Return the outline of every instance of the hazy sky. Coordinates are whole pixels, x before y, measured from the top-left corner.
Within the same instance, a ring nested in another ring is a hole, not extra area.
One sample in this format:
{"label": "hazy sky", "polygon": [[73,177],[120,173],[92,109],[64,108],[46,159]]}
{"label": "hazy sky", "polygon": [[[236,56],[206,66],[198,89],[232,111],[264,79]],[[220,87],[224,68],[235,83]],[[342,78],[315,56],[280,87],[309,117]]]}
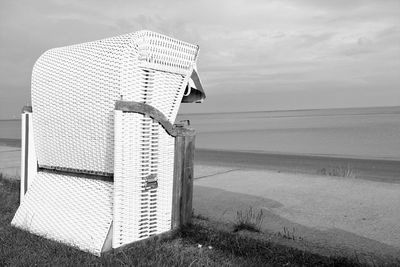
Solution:
{"label": "hazy sky", "polygon": [[203,105],[185,104],[182,112],[199,112],[344,107],[400,105],[400,0],[394,0],[314,0],[238,1],[230,0],[182,1],[107,1],[55,0],[36,1],[0,0],[0,118],[8,118],[19,114],[21,107],[30,100],[30,78],[32,66],[41,53],[51,48],[104,38],[143,29],[152,30],[200,45],[198,68],[208,97]]}

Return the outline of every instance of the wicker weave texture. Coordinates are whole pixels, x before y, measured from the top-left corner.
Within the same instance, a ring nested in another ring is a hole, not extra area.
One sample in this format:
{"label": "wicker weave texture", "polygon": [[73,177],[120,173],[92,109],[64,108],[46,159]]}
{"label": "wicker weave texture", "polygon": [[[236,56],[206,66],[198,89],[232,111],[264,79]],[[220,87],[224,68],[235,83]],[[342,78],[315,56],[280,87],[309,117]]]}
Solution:
{"label": "wicker weave texture", "polygon": [[175,142],[175,138],[174,138],[167,134],[165,130],[158,124],[159,140],[159,152],[158,150],[159,156],[158,171],[157,175],[158,179],[157,198],[156,204],[157,216],[157,227],[156,234],[158,234],[171,230],[172,203],[173,185],[174,163]]}
{"label": "wicker weave texture", "polygon": [[[114,201],[113,248],[115,248],[171,229],[172,192],[173,178],[174,144],[174,138],[168,135],[162,127],[151,119],[136,113],[125,113],[121,111],[116,111],[116,133],[115,146]],[[146,178],[154,174],[158,181],[158,187],[154,189],[146,189]]]}
{"label": "wicker weave texture", "polygon": [[108,173],[113,173],[114,150],[113,113],[115,101],[121,99],[148,103],[160,109],[172,123],[175,119],[187,80],[197,56],[198,47],[147,30],[134,33],[77,45],[53,49],[43,54],[35,64],[32,76],[32,102],[34,113],[34,134],[39,165],[51,166]]}
{"label": "wicker weave texture", "polygon": [[109,182],[56,174],[39,172],[36,178],[16,213],[12,221],[12,225],[42,236],[74,246],[99,256],[112,221],[113,185]]}

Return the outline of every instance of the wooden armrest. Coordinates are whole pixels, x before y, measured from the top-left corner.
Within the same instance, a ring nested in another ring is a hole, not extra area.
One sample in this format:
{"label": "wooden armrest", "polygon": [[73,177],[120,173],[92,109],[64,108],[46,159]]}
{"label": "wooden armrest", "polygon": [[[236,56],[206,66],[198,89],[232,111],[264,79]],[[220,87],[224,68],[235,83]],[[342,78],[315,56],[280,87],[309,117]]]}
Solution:
{"label": "wooden armrest", "polygon": [[171,124],[163,113],[154,107],[150,105],[143,103],[132,101],[116,101],[115,110],[119,110],[125,112],[131,112],[138,113],[149,116],[154,120],[161,124],[168,134],[174,137],[181,136],[191,136],[195,135],[195,131],[193,128],[180,124]]}

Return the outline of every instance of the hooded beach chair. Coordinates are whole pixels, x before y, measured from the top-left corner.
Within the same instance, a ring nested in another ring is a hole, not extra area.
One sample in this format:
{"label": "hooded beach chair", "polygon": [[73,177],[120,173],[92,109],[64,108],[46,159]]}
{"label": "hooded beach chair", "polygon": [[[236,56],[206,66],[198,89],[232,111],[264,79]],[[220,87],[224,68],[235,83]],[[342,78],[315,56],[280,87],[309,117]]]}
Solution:
{"label": "hooded beach chair", "polygon": [[201,102],[205,97],[195,66],[198,53],[197,46],[149,31],[140,31],[133,33],[97,41],[53,49],[46,52],[35,63],[32,75],[32,107],[25,107],[22,116],[22,142],[21,203],[12,221],[12,225],[42,236],[68,244],[97,255],[112,248],[118,248],[127,244],[169,231],[173,228],[173,203],[174,177],[182,172],[174,167],[176,141],[179,136],[194,133],[189,129],[173,125],[181,102]]}

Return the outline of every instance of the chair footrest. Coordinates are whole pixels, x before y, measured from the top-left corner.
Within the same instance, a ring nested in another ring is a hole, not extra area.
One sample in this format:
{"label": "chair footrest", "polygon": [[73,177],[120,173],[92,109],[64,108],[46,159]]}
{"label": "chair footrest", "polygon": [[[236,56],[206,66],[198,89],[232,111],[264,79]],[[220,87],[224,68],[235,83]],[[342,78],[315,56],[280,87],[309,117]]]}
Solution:
{"label": "chair footrest", "polygon": [[84,178],[45,172],[39,172],[12,220],[12,225],[38,235],[71,245],[83,250],[90,252],[96,255],[100,255],[112,222],[113,202],[113,183],[105,181],[89,179]]}

